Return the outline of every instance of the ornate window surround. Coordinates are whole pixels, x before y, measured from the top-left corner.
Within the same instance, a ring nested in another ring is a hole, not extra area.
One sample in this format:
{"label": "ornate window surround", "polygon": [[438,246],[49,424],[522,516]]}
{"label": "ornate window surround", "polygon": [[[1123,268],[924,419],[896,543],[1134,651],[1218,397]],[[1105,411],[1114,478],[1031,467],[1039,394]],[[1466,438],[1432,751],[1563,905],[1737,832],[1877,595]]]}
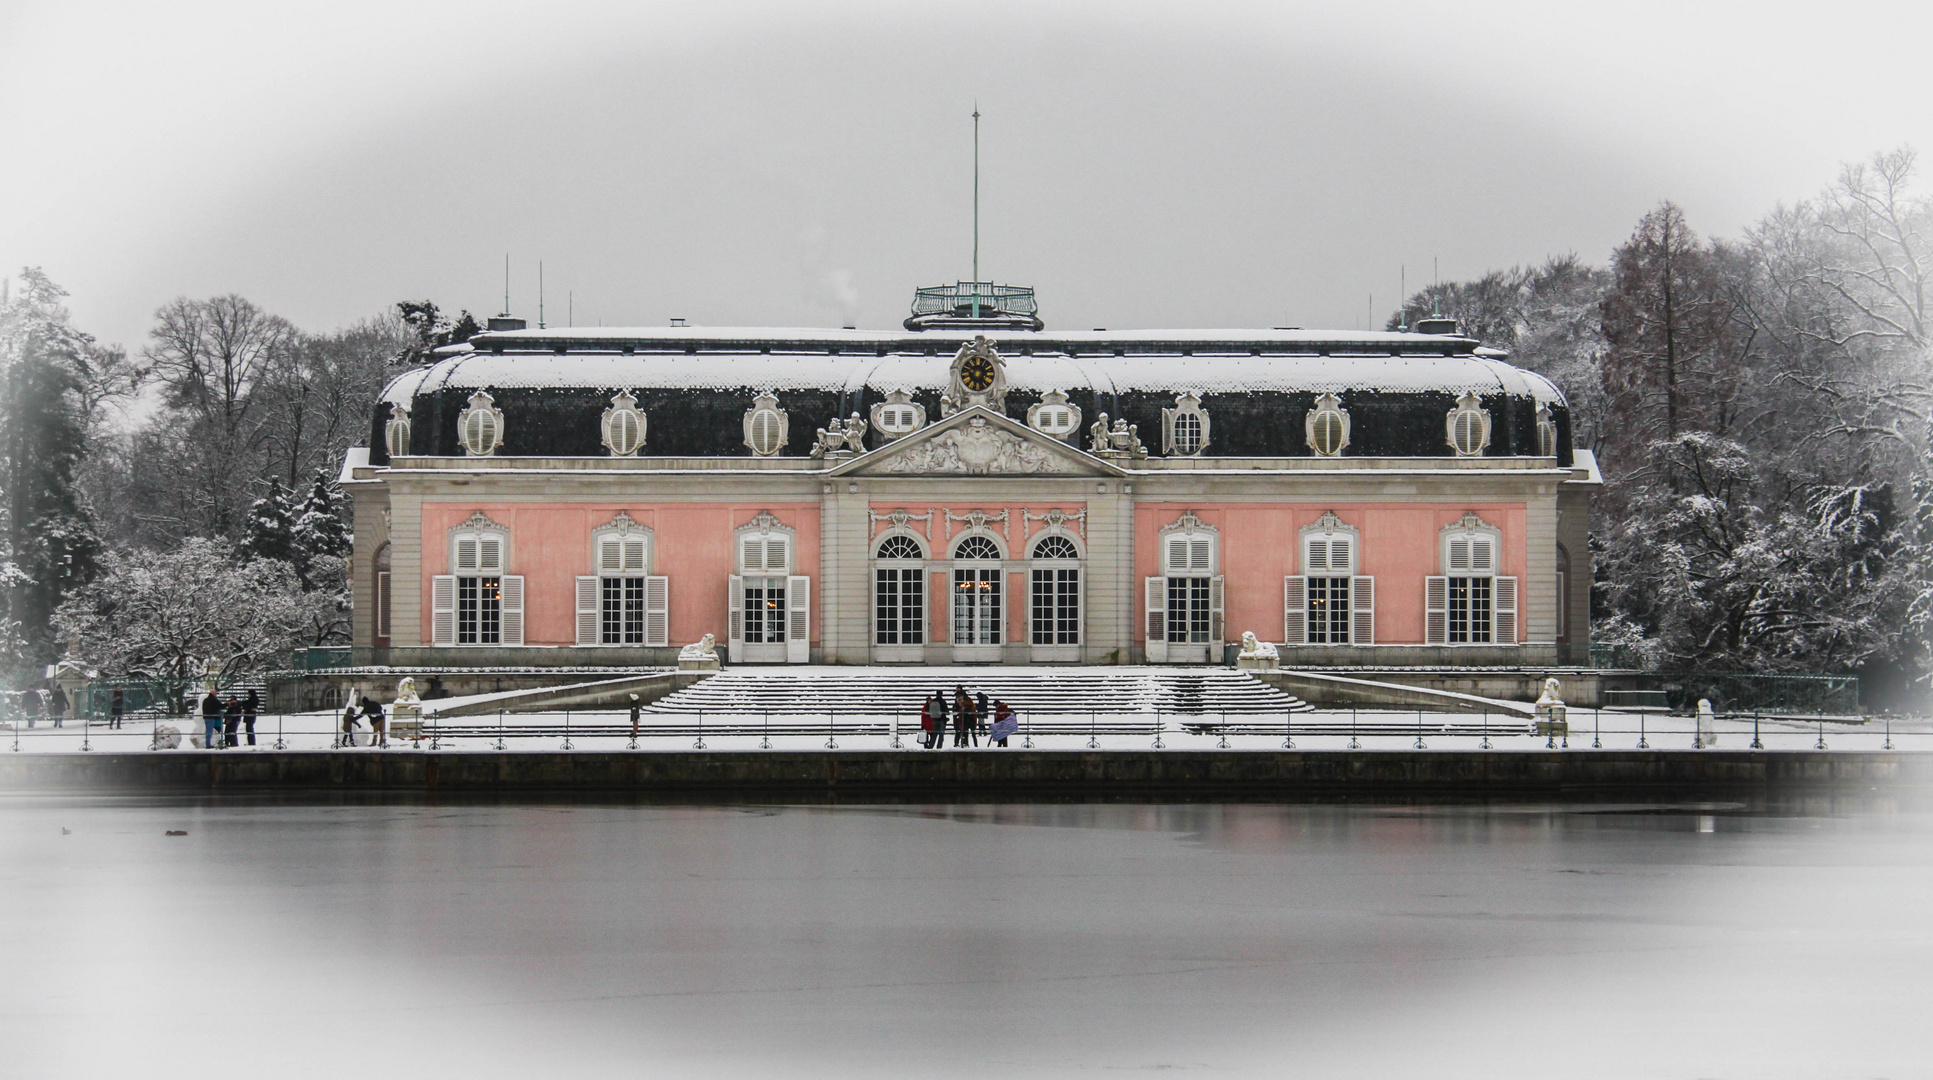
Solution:
{"label": "ornate window surround", "polygon": [[[1305,416],[1305,432],[1306,442],[1311,451],[1320,457],[1340,457],[1351,441],[1351,414],[1342,407],[1340,398],[1334,393],[1324,393],[1317,398],[1314,406]],[[1319,421],[1326,421],[1331,415],[1340,419],[1340,436],[1332,452],[1324,452],[1317,430]]]}
{"label": "ornate window surround", "polygon": [[[869,526],[872,534],[870,538],[875,548],[879,539],[883,538],[886,532],[901,531],[912,533],[911,522],[921,522],[920,535],[924,538],[923,547],[929,547],[931,542],[931,525],[937,511],[930,509],[925,514],[914,514],[902,507],[884,514],[879,513],[868,507]],[[886,522],[886,530],[882,533],[879,525]]]}
{"label": "ornate window surround", "polygon": [[385,425],[384,439],[386,451],[390,457],[406,457],[410,455],[411,423],[408,407],[399,402],[390,403],[391,415]]}
{"label": "ornate window surround", "polygon": [[[1192,511],[1186,511],[1174,522],[1160,530],[1157,535],[1158,574],[1165,576],[1213,576],[1220,573],[1220,537],[1219,530],[1203,521]],[[1169,542],[1178,537],[1194,540],[1200,538],[1209,540],[1209,564],[1207,568],[1192,567],[1176,571],[1169,564]]]}
{"label": "ornate window surround", "polygon": [[494,406],[494,398],[487,391],[479,390],[469,398],[467,407],[458,417],[458,439],[467,456],[478,457],[494,456],[504,442],[505,421],[503,412]]}
{"label": "ornate window surround", "polygon": [[[648,419],[637,406],[637,401],[633,393],[627,388],[611,398],[611,407],[603,411],[600,420],[600,432],[602,443],[613,457],[635,457],[644,449],[648,435]],[[628,418],[634,418],[636,423],[635,442],[626,449],[627,440],[622,438],[623,433],[613,428]]]}
{"label": "ornate window surround", "polygon": [[[1193,457],[1203,455],[1211,444],[1211,425],[1209,415],[1201,405],[1200,395],[1195,391],[1189,390],[1175,396],[1175,408],[1162,410],[1163,455]],[[1176,430],[1178,422],[1186,416],[1199,422],[1200,429],[1200,442],[1194,449],[1185,451],[1178,449]]]}
{"label": "ornate window surround", "polygon": [[[604,576],[650,576],[655,560],[655,535],[653,530],[630,517],[627,511],[620,510],[611,521],[591,530],[591,565],[594,573]],[[628,568],[609,574],[603,569],[601,555],[603,540],[614,536],[621,541],[636,538],[643,539],[642,567]]]}
{"label": "ornate window surround", "polygon": [[[486,576],[503,574],[511,563],[510,554],[511,531],[509,527],[495,521],[482,511],[477,509],[469,518],[447,530],[446,556],[448,560],[449,574],[467,576]],[[480,546],[478,567],[460,569],[457,544],[465,538],[480,540],[487,536],[493,536],[499,540],[497,564],[493,567],[483,567]]]}
{"label": "ornate window surround", "polygon": [[1481,406],[1481,399],[1475,391],[1466,391],[1457,400],[1456,406],[1446,415],[1446,441],[1458,457],[1480,457],[1491,443],[1493,421],[1490,412]]}
{"label": "ornate window surround", "polygon": [[[1065,391],[1057,388],[1044,393],[1041,401],[1029,407],[1026,413],[1026,422],[1029,428],[1055,439],[1072,444],[1077,443],[1082,427],[1083,412],[1080,408],[1070,402]],[[1063,427],[1056,430],[1050,430],[1042,426],[1043,410],[1064,410],[1068,419]]]}
{"label": "ornate window surround", "polygon": [[[1439,530],[1438,558],[1441,574],[1457,576],[1499,576],[1502,551],[1502,531],[1500,527],[1487,522],[1473,511],[1467,511],[1462,517]],[[1485,567],[1452,568],[1451,543],[1458,540],[1487,539],[1491,542],[1489,565]]]}
{"label": "ornate window surround", "polygon": [[1535,427],[1537,439],[1536,452],[1539,457],[1556,457],[1558,448],[1558,433],[1554,418],[1547,403],[1540,403],[1537,409]]}
{"label": "ornate window surround", "polygon": [[[977,565],[998,561],[1004,563],[1008,557],[1008,545],[1001,536],[988,527],[971,527],[961,532],[957,537],[949,537],[946,559],[950,561],[971,563]],[[982,538],[991,543],[999,554],[997,559],[986,559],[969,556],[963,557],[958,554],[962,545],[972,538]]]}
{"label": "ornate window surround", "polygon": [[1042,514],[1037,515],[1028,510],[1022,510],[1023,542],[1030,542],[1033,522],[1043,522],[1043,532],[1055,529],[1067,530],[1077,535],[1084,551],[1086,532],[1087,512],[1085,508],[1070,514],[1058,508],[1053,508]]}
{"label": "ornate window surround", "polygon": [[[1347,524],[1332,511],[1326,511],[1318,519],[1298,530],[1297,565],[1301,567],[1300,573],[1306,576],[1353,576],[1360,565],[1361,553],[1361,532],[1357,527]],[[1311,568],[1309,557],[1309,544],[1312,539],[1346,538],[1351,542],[1347,568],[1338,570],[1331,566],[1323,568]]]}
{"label": "ornate window surround", "polygon": [[[742,422],[744,443],[752,452],[755,457],[766,458],[777,456],[789,442],[789,418],[785,411],[779,408],[778,398],[771,390],[765,390],[756,395],[751,407],[743,415]],[[774,416],[775,420],[767,421],[776,425],[776,432],[769,450],[762,451],[754,437],[755,424],[767,415]]]}
{"label": "ornate window surround", "polygon": [[[767,576],[790,575],[797,558],[796,529],[783,523],[768,511],[761,511],[747,523],[734,529],[733,562],[735,573],[745,576]],[[768,566],[748,567],[744,564],[745,541],[752,538],[765,539],[780,538],[785,539],[785,558],[783,568],[775,569]]]}
{"label": "ornate window surround", "polygon": [[[925,406],[913,400],[910,392],[905,387],[898,387],[889,392],[885,400],[872,406],[869,411],[872,430],[877,433],[881,444],[892,442],[911,434],[926,426],[928,417]],[[911,426],[891,425],[885,422],[889,416],[888,409],[910,411],[914,418]]]}

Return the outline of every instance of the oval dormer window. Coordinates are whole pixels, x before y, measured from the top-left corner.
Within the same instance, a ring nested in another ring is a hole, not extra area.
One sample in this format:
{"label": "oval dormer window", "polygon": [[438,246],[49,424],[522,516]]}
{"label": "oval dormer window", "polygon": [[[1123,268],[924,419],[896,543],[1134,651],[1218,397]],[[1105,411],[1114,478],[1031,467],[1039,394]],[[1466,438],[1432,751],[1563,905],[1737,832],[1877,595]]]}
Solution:
{"label": "oval dormer window", "polygon": [[467,408],[459,417],[459,436],[466,453],[471,456],[492,456],[502,444],[504,425],[503,413],[494,407],[493,398],[487,392],[479,391],[470,400]]}
{"label": "oval dormer window", "polygon": [[894,440],[916,431],[926,424],[926,411],[924,406],[912,401],[910,392],[903,388],[891,390],[884,402],[873,405],[870,411],[872,428],[886,441]]}
{"label": "oval dormer window", "polygon": [[1069,402],[1067,394],[1063,390],[1056,389],[1046,392],[1039,403],[1028,408],[1027,421],[1030,427],[1051,437],[1065,439],[1077,432],[1081,428],[1082,410]]}
{"label": "oval dormer window", "polygon": [[638,408],[635,397],[627,390],[611,398],[611,407],[602,413],[601,430],[603,443],[613,456],[634,456],[643,446],[646,439],[646,418]]}
{"label": "oval dormer window", "polygon": [[1177,456],[1191,456],[1201,454],[1208,444],[1209,434],[1209,418],[1201,406],[1199,395],[1190,390],[1177,396],[1175,408],[1162,410],[1164,426],[1164,453]]}
{"label": "oval dormer window", "polygon": [[1338,457],[1350,442],[1350,416],[1341,406],[1340,400],[1335,394],[1323,394],[1318,399],[1306,422],[1306,436],[1309,447],[1317,456]]}
{"label": "oval dormer window", "polygon": [[756,396],[752,407],[743,416],[745,443],[757,457],[774,457],[787,443],[788,417],[779,409],[776,397],[769,392]]}
{"label": "oval dormer window", "polygon": [[410,451],[411,424],[407,408],[399,403],[391,403],[392,414],[385,426],[385,444],[388,455],[393,458],[408,456]]}
{"label": "oval dormer window", "polygon": [[1536,416],[1536,424],[1538,455],[1542,457],[1556,457],[1558,452],[1558,435],[1556,425],[1547,405],[1539,405]]}
{"label": "oval dormer window", "polygon": [[1473,457],[1481,455],[1490,443],[1491,421],[1489,412],[1482,408],[1477,393],[1468,390],[1459,398],[1456,406],[1447,416],[1447,441],[1459,457]]}

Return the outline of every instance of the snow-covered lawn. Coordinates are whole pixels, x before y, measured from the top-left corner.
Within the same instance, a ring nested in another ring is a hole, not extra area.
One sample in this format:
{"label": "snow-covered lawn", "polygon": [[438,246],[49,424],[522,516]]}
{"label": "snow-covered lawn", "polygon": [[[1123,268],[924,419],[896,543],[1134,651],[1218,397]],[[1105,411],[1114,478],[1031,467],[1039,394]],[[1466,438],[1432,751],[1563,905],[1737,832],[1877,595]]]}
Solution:
{"label": "snow-covered lawn", "polygon": [[[1420,734],[1425,750],[1480,750],[1486,737],[1495,750],[1542,750],[1548,741],[1514,717],[1365,709],[1315,711],[1288,718],[1230,714],[1226,746],[1238,750],[1279,750],[1290,737],[1299,750],[1369,750],[1414,750]],[[829,738],[839,751],[892,749],[894,717],[839,716],[827,727],[826,716],[706,713],[685,715],[646,714],[634,748],[640,752],[690,752],[702,741],[707,750],[826,750]],[[421,741],[391,733],[389,748],[476,750],[519,750],[629,751],[632,747],[627,716],[614,710],[455,717],[425,727]],[[1008,748],[1054,749],[1144,750],[1153,748],[1158,732],[1163,749],[1178,751],[1221,749],[1223,738],[1216,715],[1128,714],[1028,716]],[[1692,718],[1606,710],[1573,711],[1570,750],[1639,748],[1641,738],[1651,749],[1692,750],[1695,732]],[[148,752],[152,735],[147,722],[130,722],[116,732],[99,721],[84,729],[72,720],[63,728],[0,729],[0,752],[46,753],[79,751]],[[259,718],[255,746],[242,745],[219,752],[248,753],[274,749],[279,741],[289,750],[335,749],[339,722],[336,714],[306,713]],[[1822,726],[1826,746],[1833,750],[1881,750],[1890,735],[1883,720],[1854,723],[1827,719]],[[1757,735],[1766,750],[1815,750],[1822,731],[1817,721],[1761,719]],[[1933,751],[1933,719],[1893,720],[1890,737],[1893,749]],[[1754,738],[1751,718],[1717,720],[1715,749],[1748,750]],[[907,752],[920,750],[916,715],[897,718],[898,742]],[[200,752],[191,742],[202,730],[197,717],[166,721],[182,734],[180,752]],[[359,728],[360,742],[367,743],[368,727]]]}

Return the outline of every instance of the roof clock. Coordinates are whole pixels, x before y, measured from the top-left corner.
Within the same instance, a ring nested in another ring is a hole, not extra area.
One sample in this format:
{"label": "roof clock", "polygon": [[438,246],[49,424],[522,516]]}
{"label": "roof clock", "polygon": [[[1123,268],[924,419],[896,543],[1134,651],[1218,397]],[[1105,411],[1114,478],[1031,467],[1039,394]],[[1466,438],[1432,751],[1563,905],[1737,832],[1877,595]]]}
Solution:
{"label": "roof clock", "polygon": [[972,341],[963,345],[951,364],[949,385],[942,397],[942,414],[948,415],[976,405],[1004,413],[1007,386],[1004,360],[984,335],[976,335]]}

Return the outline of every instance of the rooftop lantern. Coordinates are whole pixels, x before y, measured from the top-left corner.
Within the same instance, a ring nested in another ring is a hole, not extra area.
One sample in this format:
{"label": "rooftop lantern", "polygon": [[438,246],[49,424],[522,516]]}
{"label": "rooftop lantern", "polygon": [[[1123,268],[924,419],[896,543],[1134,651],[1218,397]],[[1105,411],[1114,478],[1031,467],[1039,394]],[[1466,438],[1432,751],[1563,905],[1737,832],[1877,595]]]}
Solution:
{"label": "rooftop lantern", "polygon": [[916,288],[911,314],[903,324],[907,330],[948,329],[1009,329],[1039,331],[1045,326],[1037,313],[1037,303],[1033,287],[962,281],[955,284]]}

